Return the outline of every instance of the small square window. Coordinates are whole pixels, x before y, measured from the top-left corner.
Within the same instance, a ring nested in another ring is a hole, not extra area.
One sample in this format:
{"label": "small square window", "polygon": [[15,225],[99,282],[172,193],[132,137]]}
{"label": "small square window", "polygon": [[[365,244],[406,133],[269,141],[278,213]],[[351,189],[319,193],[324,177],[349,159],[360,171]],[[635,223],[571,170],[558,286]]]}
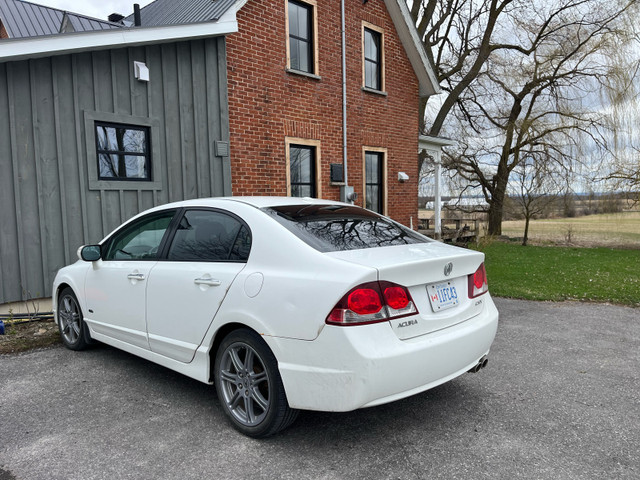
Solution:
{"label": "small square window", "polygon": [[97,167],[98,171],[98,180],[116,180],[125,181],[129,180],[142,181],[151,181],[150,131],[149,127],[110,123],[95,121]]}

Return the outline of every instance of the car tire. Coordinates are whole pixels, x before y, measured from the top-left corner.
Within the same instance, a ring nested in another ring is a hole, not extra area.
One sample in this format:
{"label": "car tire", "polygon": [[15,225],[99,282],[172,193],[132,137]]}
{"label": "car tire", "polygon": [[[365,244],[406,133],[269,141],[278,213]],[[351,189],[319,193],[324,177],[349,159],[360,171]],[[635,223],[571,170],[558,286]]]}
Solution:
{"label": "car tire", "polygon": [[57,310],[58,326],[63,344],[69,349],[78,351],[86,349],[88,345],[92,342],[88,329],[84,321],[82,311],[76,296],[70,287],[63,289],[58,298]]}
{"label": "car tire", "polygon": [[250,437],[259,438],[273,435],[290,425],[297,417],[298,411],[289,407],[275,357],[260,335],[250,329],[238,329],[227,335],[222,341],[217,351],[214,367],[214,381],[219,400],[226,415],[237,430]]}

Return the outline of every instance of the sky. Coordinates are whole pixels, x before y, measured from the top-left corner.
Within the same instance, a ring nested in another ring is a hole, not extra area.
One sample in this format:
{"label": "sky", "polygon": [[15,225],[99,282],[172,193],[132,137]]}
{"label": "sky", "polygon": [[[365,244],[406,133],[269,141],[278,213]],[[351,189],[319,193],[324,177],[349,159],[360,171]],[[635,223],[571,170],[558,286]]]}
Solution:
{"label": "sky", "polygon": [[33,3],[81,14],[91,17],[106,20],[111,13],[119,13],[127,16],[133,13],[133,4],[138,3],[142,8],[153,0],[85,0],[81,1],[75,0],[29,0]]}

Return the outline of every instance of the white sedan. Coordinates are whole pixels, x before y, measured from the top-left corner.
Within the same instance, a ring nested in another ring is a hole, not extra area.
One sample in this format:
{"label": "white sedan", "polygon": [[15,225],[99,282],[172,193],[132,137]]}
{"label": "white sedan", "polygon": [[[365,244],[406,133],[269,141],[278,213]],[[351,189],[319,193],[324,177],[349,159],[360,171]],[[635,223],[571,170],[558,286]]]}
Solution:
{"label": "white sedan", "polygon": [[97,244],[79,248],[79,261],[58,271],[53,287],[54,311],[65,346],[79,351],[96,339],[214,386],[225,413],[238,430],[255,438],[271,435],[291,424],[300,410],[345,411],[382,404],[430,389],[469,371],[476,371],[484,366],[497,329],[498,313],[488,292],[483,254],[433,241],[376,213],[348,204],[312,199],[277,197],[231,197],[185,201],[157,207],[137,215]]}

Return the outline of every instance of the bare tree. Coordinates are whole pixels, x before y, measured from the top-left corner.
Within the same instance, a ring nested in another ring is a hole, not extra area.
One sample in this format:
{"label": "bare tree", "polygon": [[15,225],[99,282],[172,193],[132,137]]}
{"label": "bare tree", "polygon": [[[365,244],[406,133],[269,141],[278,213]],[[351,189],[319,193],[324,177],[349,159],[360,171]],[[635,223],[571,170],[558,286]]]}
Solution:
{"label": "bare tree", "polygon": [[580,151],[577,132],[589,138],[594,150],[607,149],[606,139],[602,132],[605,123],[597,112],[597,105],[586,100],[599,87],[609,71],[606,50],[613,49],[618,38],[620,18],[636,5],[635,1],[603,3],[597,0],[550,0],[532,8],[531,3],[520,0],[489,1],[457,0],[439,2],[415,1],[413,8],[427,48],[431,48],[440,79],[448,96],[437,110],[430,134],[439,134],[448,118],[446,130],[457,139],[464,139],[458,148],[448,149],[445,166],[454,170],[470,187],[480,188],[489,206],[489,234],[500,234],[504,201],[511,173],[525,155],[535,155],[545,151],[549,160],[564,166],[581,159],[575,154]]}
{"label": "bare tree", "polygon": [[524,217],[525,223],[522,245],[526,246],[528,242],[530,221],[537,215],[542,215],[555,201],[566,185],[563,172],[555,172],[549,170],[553,163],[548,161],[544,156],[532,155],[524,155],[519,164],[515,169],[510,190],[513,198]]}

